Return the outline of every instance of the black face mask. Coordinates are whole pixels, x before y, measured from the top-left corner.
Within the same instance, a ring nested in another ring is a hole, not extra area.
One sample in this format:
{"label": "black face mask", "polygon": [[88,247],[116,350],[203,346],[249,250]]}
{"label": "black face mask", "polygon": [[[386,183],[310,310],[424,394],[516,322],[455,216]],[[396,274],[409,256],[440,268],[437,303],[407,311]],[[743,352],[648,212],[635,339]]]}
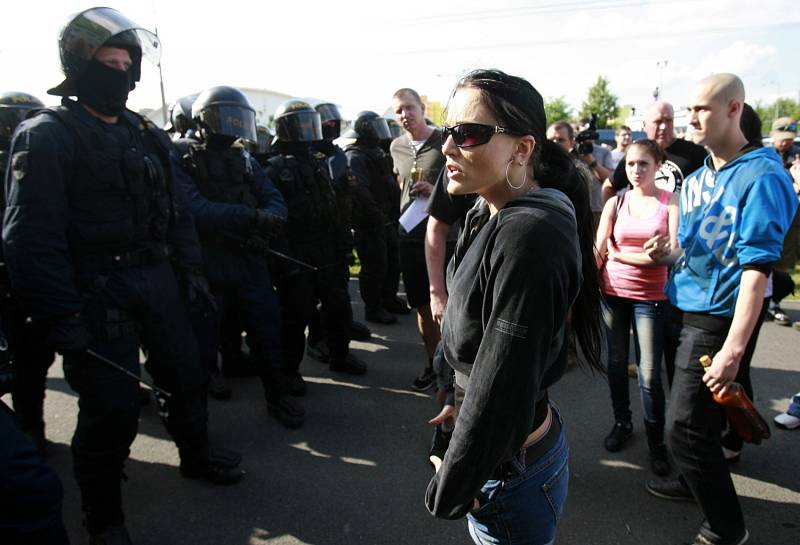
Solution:
{"label": "black face mask", "polygon": [[129,91],[133,88],[131,70],[121,71],[110,67],[92,58],[87,65],[86,71],[77,82],[77,96],[80,102],[103,114],[116,117],[124,111]]}

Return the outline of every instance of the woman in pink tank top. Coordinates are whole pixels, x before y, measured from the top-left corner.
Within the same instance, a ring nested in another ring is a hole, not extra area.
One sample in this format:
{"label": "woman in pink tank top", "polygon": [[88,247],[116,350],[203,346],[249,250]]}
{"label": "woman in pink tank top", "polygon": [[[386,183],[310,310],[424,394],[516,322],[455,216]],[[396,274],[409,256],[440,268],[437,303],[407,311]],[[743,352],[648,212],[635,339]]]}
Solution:
{"label": "woman in pink tank top", "polygon": [[596,236],[598,267],[602,267],[602,289],[605,301],[604,317],[607,333],[608,357],[608,378],[615,424],[605,441],[605,448],[612,452],[618,451],[631,436],[633,431],[628,384],[627,365],[630,330],[633,329],[638,363],[638,378],[644,416],[644,425],[650,451],[650,467],[659,476],[671,472],[664,443],[665,397],[661,379],[661,366],[663,347],[663,334],[668,306],[667,298],[663,291],[667,278],[667,266],[655,260],[643,250],[643,244],[657,234],[669,235],[671,246],[676,249],[679,212],[677,195],[658,189],[654,178],[665,155],[654,140],[639,140],[629,147],[624,158],[626,173],[634,188],[608,200],[604,208]]}

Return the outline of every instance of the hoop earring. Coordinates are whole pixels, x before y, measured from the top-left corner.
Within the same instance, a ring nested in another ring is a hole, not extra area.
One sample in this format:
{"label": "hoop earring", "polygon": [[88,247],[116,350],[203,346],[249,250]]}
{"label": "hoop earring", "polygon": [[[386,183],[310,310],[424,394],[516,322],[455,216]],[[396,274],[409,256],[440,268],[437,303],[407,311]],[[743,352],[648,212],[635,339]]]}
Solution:
{"label": "hoop earring", "polygon": [[509,168],[512,162],[513,162],[513,158],[507,163],[505,175],[507,183],[512,189],[517,190],[521,189],[525,185],[527,178],[527,172],[525,169],[524,172],[523,179],[520,185],[516,186],[512,184],[509,178]]}

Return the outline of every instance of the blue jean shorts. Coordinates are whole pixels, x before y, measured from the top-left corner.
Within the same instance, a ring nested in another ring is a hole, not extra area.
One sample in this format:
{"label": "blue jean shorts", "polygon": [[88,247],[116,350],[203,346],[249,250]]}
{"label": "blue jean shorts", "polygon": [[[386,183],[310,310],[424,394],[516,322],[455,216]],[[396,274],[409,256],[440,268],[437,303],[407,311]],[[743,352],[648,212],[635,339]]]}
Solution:
{"label": "blue jean shorts", "polygon": [[[548,545],[554,542],[558,523],[563,511],[568,491],[569,470],[568,465],[569,449],[562,424],[560,432],[553,446],[534,463],[526,467],[521,474],[508,479],[487,481],[480,491],[487,500],[478,510],[467,515],[470,536],[477,545]],[[555,417],[561,418],[555,407],[551,405]]]}

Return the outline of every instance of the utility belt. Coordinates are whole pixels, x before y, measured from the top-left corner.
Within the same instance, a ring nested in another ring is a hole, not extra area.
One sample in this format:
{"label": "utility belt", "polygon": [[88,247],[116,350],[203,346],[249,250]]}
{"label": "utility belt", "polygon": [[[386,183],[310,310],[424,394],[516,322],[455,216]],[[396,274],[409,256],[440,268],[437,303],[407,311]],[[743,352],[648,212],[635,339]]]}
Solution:
{"label": "utility belt", "polygon": [[170,247],[165,244],[156,246],[116,252],[79,254],[75,259],[77,267],[82,271],[93,272],[110,271],[130,268],[158,263],[168,260],[171,253]]}

